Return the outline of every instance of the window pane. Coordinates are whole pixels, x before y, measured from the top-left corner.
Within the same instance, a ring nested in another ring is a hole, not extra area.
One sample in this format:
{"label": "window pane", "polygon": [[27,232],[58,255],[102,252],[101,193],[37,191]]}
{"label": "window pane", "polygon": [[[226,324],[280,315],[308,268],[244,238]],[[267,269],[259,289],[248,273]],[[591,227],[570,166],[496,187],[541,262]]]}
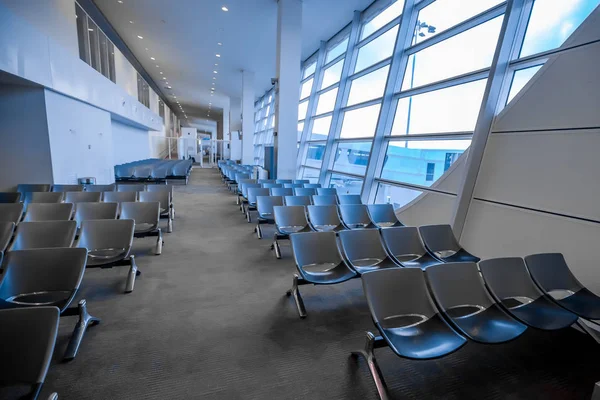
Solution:
{"label": "window pane", "polygon": [[351,138],[370,137],[374,136],[380,109],[380,104],[376,104],[371,106],[357,109],[345,112],[343,118],[343,122],[340,137],[343,138]]}
{"label": "window pane", "polygon": [[444,173],[470,145],[471,139],[465,140],[426,140],[404,141],[393,141],[389,142],[382,172],[381,178],[395,181],[424,186],[429,186],[440,178]]}
{"label": "window pane", "polygon": [[502,22],[502,16],[494,19],[410,56],[408,62],[401,90],[406,90],[490,66],[494,55],[496,45]]}
{"label": "window pane", "polygon": [[89,45],[91,57],[91,66],[99,72],[101,72],[99,53],[98,32],[98,28],[94,22],[89,17],[87,18],[88,24],[88,29]]}
{"label": "window pane", "polygon": [[325,63],[326,64],[328,63],[342,54],[346,51],[348,43],[348,38],[347,38],[332,48],[327,52]]}
{"label": "window pane", "polygon": [[564,42],[595,8],[600,2],[599,0],[581,0],[577,1],[553,0],[535,0],[520,55],[522,57],[556,48],[563,44]]}
{"label": "window pane", "polygon": [[403,207],[415,199],[423,193],[422,191],[415,190],[397,186],[381,183],[378,184],[378,185],[375,203],[391,203],[394,207],[396,209]]}
{"label": "window pane", "polygon": [[316,168],[321,168],[321,166],[325,150],[325,144],[309,143],[307,151],[307,155],[305,165]]}
{"label": "window pane", "polygon": [[336,188],[338,195],[349,194],[356,194],[360,196],[363,184],[363,180],[359,178],[338,174],[333,173],[330,180],[329,185],[330,188]]}
{"label": "window pane", "polygon": [[316,115],[318,115],[329,112],[333,111],[335,104],[336,99],[338,90],[338,88],[335,88],[319,95],[317,104]]}
{"label": "window pane", "polygon": [[314,78],[312,78],[302,84],[300,98],[301,100],[306,98],[310,95],[313,83]]}
{"label": "window pane", "polygon": [[397,0],[390,6],[368,22],[365,25],[361,34],[361,39],[368,37],[370,35],[390,22],[395,18],[401,15],[404,5],[404,0]]}
{"label": "window pane", "polygon": [[303,78],[303,79],[306,78],[311,75],[314,74],[316,67],[316,62],[313,62],[313,63],[306,67],[304,71]]}
{"label": "window pane", "polygon": [[397,25],[385,33],[362,47],[359,50],[355,67],[354,72],[357,72],[380,61],[392,56],[398,30],[398,26]]}
{"label": "window pane", "polygon": [[88,49],[89,42],[87,38],[88,30],[87,32],[86,20],[87,16],[78,4],[75,4],[76,8],[76,12],[77,28],[78,39],[79,51],[80,59],[89,64],[90,64]]}
{"label": "window pane", "polygon": [[108,41],[108,54],[109,60],[108,58],[109,66],[109,79],[115,83],[116,83],[115,64],[114,57],[114,53],[115,51],[114,46],[112,42]]}
{"label": "window pane", "polygon": [[351,173],[357,175],[364,175],[366,171],[372,144],[371,140],[363,142],[341,142],[337,144],[337,148],[335,152],[335,158],[333,166],[333,170]]}
{"label": "window pane", "polygon": [[326,117],[314,119],[313,123],[312,130],[309,140],[326,140],[328,136],[329,131],[332,119],[332,116],[328,116]]}
{"label": "window pane", "polygon": [[540,65],[515,71],[513,77],[509,94],[507,101],[508,104],[521,90],[527,83],[537,72],[543,65]]}
{"label": "window pane", "polygon": [[391,134],[397,135],[472,131],[475,126],[487,80],[484,79],[472,82],[418,95],[399,99]]}
{"label": "window pane", "polygon": [[347,106],[356,104],[377,98],[383,97],[389,69],[389,65],[388,65],[352,81],[351,83],[349,96]]}
{"label": "window pane", "polygon": [[299,121],[298,126],[297,140],[300,141],[304,126],[304,122],[300,122]]}
{"label": "window pane", "polygon": [[490,8],[502,2],[502,0],[461,0],[460,5],[457,4],[456,0],[438,0],[420,11],[418,17],[419,25],[417,25],[414,37],[414,43],[418,43],[450,28],[471,17],[481,13]]}
{"label": "window pane", "polygon": [[341,75],[344,62],[344,58],[336,63],[324,70],[324,73],[320,89],[323,89],[332,85],[339,82]]}
{"label": "window pane", "polygon": [[303,170],[302,179],[307,179],[312,183],[318,183],[320,172],[320,170],[311,168],[306,168],[306,166]]}
{"label": "window pane", "polygon": [[306,117],[308,104],[308,100],[299,104],[298,113],[299,114],[298,117],[299,120],[304,120]]}

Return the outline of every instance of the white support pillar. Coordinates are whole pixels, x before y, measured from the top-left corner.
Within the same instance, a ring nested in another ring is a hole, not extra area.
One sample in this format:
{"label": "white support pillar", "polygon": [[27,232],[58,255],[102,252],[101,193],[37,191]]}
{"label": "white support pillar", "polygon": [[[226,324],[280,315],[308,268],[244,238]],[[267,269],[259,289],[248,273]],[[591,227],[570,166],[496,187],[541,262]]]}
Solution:
{"label": "white support pillar", "polygon": [[254,148],[253,144],[254,128],[254,101],[255,97],[254,88],[254,72],[242,71],[242,152],[242,164],[250,165],[254,165]]}
{"label": "white support pillar", "polygon": [[297,139],[298,106],[300,87],[301,47],[302,8],[302,0],[278,0],[277,43],[276,69],[278,82],[276,92],[275,113],[276,121],[274,130],[275,134],[274,140],[275,148],[276,170],[273,176],[279,179],[296,179]]}
{"label": "white support pillar", "polygon": [[[223,116],[222,114],[223,121],[222,136],[223,134],[222,140],[229,141],[231,137],[230,130],[230,103],[228,99],[227,103],[223,107]],[[229,151],[228,146],[224,144],[226,142],[221,142],[217,145],[219,156],[223,158],[229,159]]]}

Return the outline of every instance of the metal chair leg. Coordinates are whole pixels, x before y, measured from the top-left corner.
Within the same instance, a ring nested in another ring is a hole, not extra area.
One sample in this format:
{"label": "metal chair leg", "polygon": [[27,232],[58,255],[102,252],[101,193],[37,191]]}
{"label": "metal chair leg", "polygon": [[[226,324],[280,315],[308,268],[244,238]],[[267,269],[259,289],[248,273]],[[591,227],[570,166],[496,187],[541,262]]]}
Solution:
{"label": "metal chair leg", "polygon": [[131,255],[133,256],[130,256],[130,269],[126,283],[126,286],[125,293],[130,293],[132,292],[134,288],[135,280],[136,276],[140,275],[141,273],[138,269],[135,260],[135,256]]}
{"label": "metal chair leg", "polygon": [[281,254],[279,245],[277,239],[275,239],[272,246],[275,253],[275,255],[277,259],[281,259]]}
{"label": "metal chair leg", "polygon": [[251,223],[251,219],[249,207],[246,211],[246,218],[248,223]]}
{"label": "metal chair leg", "polygon": [[167,229],[167,233],[172,233],[173,229],[173,221],[170,215],[169,214]]}
{"label": "metal chair leg", "polygon": [[286,292],[287,296],[293,295],[297,308],[298,313],[301,318],[305,318],[307,314],[303,301],[298,288],[298,284],[299,276],[296,274],[294,274],[293,285],[291,289]]}
{"label": "metal chair leg", "polygon": [[387,389],[380,370],[375,358],[374,351],[375,343],[378,339],[383,340],[382,338],[377,338],[372,332],[367,332],[367,336],[365,344],[364,350],[354,351],[351,353],[353,357],[363,356],[367,362],[370,372],[372,376],[380,399],[383,400],[388,400]]}
{"label": "metal chair leg", "polygon": [[86,299],[81,299],[78,304],[78,310],[79,320],[76,325],[67,347],[64,357],[64,361],[69,361],[75,358],[84,336],[86,330],[89,326],[93,326],[100,323],[100,319],[92,316],[88,313]]}
{"label": "metal chair leg", "polygon": [[258,239],[262,239],[262,231],[260,225],[260,223],[258,223],[255,229],[256,234]]}

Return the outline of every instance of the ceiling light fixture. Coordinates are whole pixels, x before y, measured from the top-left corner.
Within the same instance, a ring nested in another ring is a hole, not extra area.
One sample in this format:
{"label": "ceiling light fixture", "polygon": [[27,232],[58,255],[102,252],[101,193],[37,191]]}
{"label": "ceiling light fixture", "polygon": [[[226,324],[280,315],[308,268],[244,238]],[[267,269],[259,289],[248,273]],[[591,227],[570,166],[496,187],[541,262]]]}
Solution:
{"label": "ceiling light fixture", "polygon": [[123,1],[121,0],[116,1],[120,4],[123,4]]}
{"label": "ceiling light fixture", "polygon": [[172,89],[172,87],[171,86],[167,86],[168,89]]}
{"label": "ceiling light fixture", "polygon": [[137,36],[139,39],[143,39],[143,37],[139,35]]}
{"label": "ceiling light fixture", "polygon": [[149,57],[152,59],[150,60],[155,60],[155,58],[153,57]]}
{"label": "ceiling light fixture", "polygon": [[165,80],[168,78],[164,77],[161,79]]}
{"label": "ceiling light fixture", "polygon": [[159,65],[156,65],[157,68],[159,68]]}
{"label": "ceiling light fixture", "polygon": [[90,28],[88,28],[88,31],[94,31],[94,29]]}
{"label": "ceiling light fixture", "polygon": [[216,57],[220,58],[222,56],[220,54],[216,54]]}
{"label": "ceiling light fixture", "polygon": [[221,10],[226,12],[230,10],[226,7],[226,6],[222,6]]}
{"label": "ceiling light fixture", "polygon": [[215,70],[212,72],[215,74],[219,73]]}
{"label": "ceiling light fixture", "polygon": [[160,72],[161,76],[163,73],[161,70]]}
{"label": "ceiling light fixture", "polygon": [[131,24],[135,23],[131,20],[128,22]]}
{"label": "ceiling light fixture", "polygon": [[218,42],[218,45],[221,46],[223,44],[220,42]]}

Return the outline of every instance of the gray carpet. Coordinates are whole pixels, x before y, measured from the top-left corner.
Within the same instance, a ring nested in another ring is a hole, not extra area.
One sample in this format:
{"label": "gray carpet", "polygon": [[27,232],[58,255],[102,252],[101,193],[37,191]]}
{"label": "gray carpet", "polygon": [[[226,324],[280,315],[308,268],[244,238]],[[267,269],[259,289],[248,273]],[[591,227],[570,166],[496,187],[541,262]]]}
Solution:
{"label": "gray carpet", "polygon": [[[76,360],[67,364],[60,361],[76,318],[62,318],[55,358],[47,377],[44,394],[57,391],[62,399],[376,399],[376,392],[364,361],[354,362],[348,352],[363,345],[365,331],[373,328],[359,280],[328,287],[301,286],[308,313],[307,320],[299,320],[292,300],[283,295],[290,285],[294,268],[288,244],[282,245],[283,260],[276,260],[269,248],[272,228],[264,227],[264,240],[258,241],[236,206],[234,196],[225,189],[216,170],[195,169],[188,186],[177,186],[175,197],[177,215],[173,233],[165,235],[163,256],[152,256],[154,238],[136,239],[135,252],[142,275],[138,277],[133,294],[123,294],[127,268],[88,269],[79,297],[87,299],[90,313],[102,318],[102,323],[88,331]],[[376,350],[393,398],[430,399],[578,399],[589,398],[594,381],[600,380],[600,372],[596,366],[600,353],[598,345],[584,335],[570,329],[553,333],[530,331],[510,344],[490,346],[469,343],[453,355],[439,360],[420,362],[400,359],[386,349]]]}

